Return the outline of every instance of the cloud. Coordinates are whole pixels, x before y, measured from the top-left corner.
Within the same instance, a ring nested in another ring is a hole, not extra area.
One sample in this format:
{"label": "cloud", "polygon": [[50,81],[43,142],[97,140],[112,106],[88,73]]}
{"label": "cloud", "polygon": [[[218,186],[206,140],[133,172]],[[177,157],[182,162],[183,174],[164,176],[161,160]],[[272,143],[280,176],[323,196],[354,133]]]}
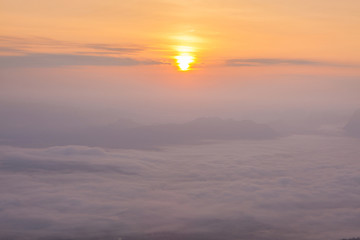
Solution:
{"label": "cloud", "polygon": [[23,51],[15,48],[7,47],[0,47],[0,52],[9,53],[23,53]]}
{"label": "cloud", "polygon": [[[124,56],[133,55],[146,50],[146,47],[132,44],[122,45],[99,43],[85,43],[66,41],[58,40],[50,38],[40,37],[22,37],[6,36],[2,35],[4,36],[0,36],[0,45],[4,46],[0,48],[0,52],[6,52],[7,54],[18,55],[22,52],[22,55],[41,55],[41,54],[34,52],[33,49],[45,48],[48,52],[45,54],[52,55],[71,55],[75,56],[80,55],[91,55],[95,56],[102,55],[117,54],[117,55],[121,54]],[[56,53],[52,53],[50,49],[55,49],[58,51]],[[65,52],[67,52],[63,54],[58,54],[59,50]],[[78,49],[75,52],[74,49]]]}
{"label": "cloud", "polygon": [[147,65],[151,65],[164,64],[164,63],[152,60],[139,60],[131,58],[119,57],[95,56],[88,55],[68,54],[46,54],[34,53],[30,54],[21,56],[0,56],[0,65],[2,68],[17,67],[50,67],[73,66],[124,66]]}
{"label": "cloud", "polygon": [[359,166],[358,157],[360,153],[357,139],[337,137],[311,136],[295,136],[281,139],[262,141],[235,141],[226,143],[167,148],[163,151],[108,150],[83,146],[61,146],[39,149],[31,149],[0,146],[0,230],[4,239],[116,239],[120,238],[137,240],[150,239],[154,240],[167,239],[260,239],[264,240],[277,239],[283,240],[287,239],[304,240],[339,239],[358,235],[359,213]]}
{"label": "cloud", "polygon": [[0,38],[0,43],[3,45],[14,45],[18,47],[29,47],[40,46],[63,47],[68,47],[66,48],[72,47],[87,48],[101,50],[105,50],[121,52],[133,52],[142,51],[146,48],[139,46],[125,46],[127,47],[111,44],[97,43],[93,43],[87,44],[76,42],[66,41],[43,37],[18,37],[1,35]]}
{"label": "cloud", "polygon": [[292,59],[270,58],[256,58],[244,59],[238,58],[240,59],[230,59],[226,61],[226,65],[229,66],[259,66],[280,65],[284,65],[315,66],[331,66],[344,67],[348,66],[349,67],[354,65],[339,64],[326,62],[310,60],[306,59]]}
{"label": "cloud", "polygon": [[87,45],[83,45],[85,46],[93,49],[104,50],[110,51],[123,53],[126,52],[126,53],[133,52],[139,52],[144,50],[143,48],[135,47],[116,47],[112,45],[106,44],[89,44]]}
{"label": "cloud", "polygon": [[[131,169],[129,170],[107,165],[101,164],[93,164],[86,162],[80,162],[63,160],[49,160],[45,161],[41,159],[31,159],[13,158],[8,158],[1,160],[1,167],[3,172],[18,173],[49,173],[53,172],[66,174],[67,173],[85,172],[88,173],[113,173],[130,175],[135,174]],[[65,156],[69,154],[66,153]]]}

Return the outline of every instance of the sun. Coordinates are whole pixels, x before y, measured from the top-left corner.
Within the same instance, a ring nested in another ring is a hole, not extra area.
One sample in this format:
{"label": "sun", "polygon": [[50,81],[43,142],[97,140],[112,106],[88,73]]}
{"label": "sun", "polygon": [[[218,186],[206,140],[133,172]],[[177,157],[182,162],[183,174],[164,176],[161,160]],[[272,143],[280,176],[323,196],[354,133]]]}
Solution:
{"label": "sun", "polygon": [[176,50],[177,54],[174,58],[179,71],[187,71],[191,70],[191,65],[195,62],[196,58],[195,56],[196,50],[196,48],[188,43],[183,45],[181,45],[183,44],[174,46],[175,50]]}
{"label": "sun", "polygon": [[179,71],[185,72],[191,70],[192,70],[192,66],[197,62],[199,58],[198,57],[199,49],[200,51],[199,45],[202,40],[198,37],[192,35],[182,34],[183,35],[179,35],[173,36],[174,42],[172,46],[174,50],[173,53],[172,57],[174,61],[174,63],[177,67]]}
{"label": "sun", "polygon": [[177,56],[175,56],[176,62],[178,67],[180,71],[186,71],[190,70],[191,64],[195,62],[195,57],[191,55],[189,54],[191,53],[181,53]]}

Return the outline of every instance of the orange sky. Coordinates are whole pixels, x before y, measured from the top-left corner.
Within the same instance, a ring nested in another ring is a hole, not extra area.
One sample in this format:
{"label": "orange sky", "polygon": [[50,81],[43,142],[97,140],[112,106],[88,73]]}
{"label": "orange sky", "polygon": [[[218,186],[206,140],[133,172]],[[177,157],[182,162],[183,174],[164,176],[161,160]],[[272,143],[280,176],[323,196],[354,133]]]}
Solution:
{"label": "orange sky", "polygon": [[[174,64],[180,46],[191,48],[191,54],[197,59],[194,68],[202,68],[226,65],[234,65],[242,67],[249,65],[274,66],[280,65],[286,68],[293,68],[297,66],[310,68],[319,67],[338,68],[351,67],[345,71],[357,71],[360,60],[360,2],[356,0],[319,0],[315,1],[305,0],[199,0],[195,1],[153,0],[124,1],[110,0],[105,1],[95,0],[0,0],[1,35],[7,39],[2,39],[2,48],[1,55],[22,55],[30,53],[46,53],[88,55],[131,58],[141,61],[152,61]],[[233,64],[228,64],[230,59],[241,59]],[[7,48],[14,48],[13,52]]]}

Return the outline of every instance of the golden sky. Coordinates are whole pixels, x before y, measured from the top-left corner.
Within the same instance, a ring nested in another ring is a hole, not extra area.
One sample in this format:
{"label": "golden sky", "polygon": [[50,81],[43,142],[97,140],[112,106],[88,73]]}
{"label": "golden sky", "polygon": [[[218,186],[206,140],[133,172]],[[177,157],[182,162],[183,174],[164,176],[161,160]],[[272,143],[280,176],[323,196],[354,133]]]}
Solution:
{"label": "golden sky", "polygon": [[[198,68],[227,65],[244,67],[251,66],[273,66],[344,67],[357,67],[360,61],[360,1],[356,0],[195,0],[184,1],[166,0],[135,0],[131,1],[105,0],[0,0],[1,32],[1,55],[21,55],[30,53],[83,55],[127,58],[139,61],[143,64],[168,63],[174,65],[180,55],[186,61],[194,62]],[[192,55],[190,59],[185,55]]]}
{"label": "golden sky", "polygon": [[314,110],[327,108],[352,111],[358,107],[359,100],[360,54],[360,0],[190,0],[186,1],[162,0],[0,0],[0,102],[33,102],[75,107],[79,109],[108,109],[107,114],[158,119],[182,119],[205,115],[228,116],[243,119],[244,110],[248,110],[249,114],[268,111],[272,117],[274,112],[305,108]]}

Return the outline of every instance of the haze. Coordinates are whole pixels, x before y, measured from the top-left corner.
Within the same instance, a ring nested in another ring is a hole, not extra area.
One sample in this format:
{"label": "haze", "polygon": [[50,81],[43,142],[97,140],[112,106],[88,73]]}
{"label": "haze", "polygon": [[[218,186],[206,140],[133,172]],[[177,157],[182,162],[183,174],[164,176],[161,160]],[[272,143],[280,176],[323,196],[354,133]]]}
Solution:
{"label": "haze", "polygon": [[356,0],[261,0],[191,0],[187,1],[157,0],[119,1],[81,0],[0,0],[0,239],[29,240],[97,239],[102,240],[218,239],[227,240],[250,239],[336,240],[360,237],[360,191],[359,187],[360,155],[360,2]]}

